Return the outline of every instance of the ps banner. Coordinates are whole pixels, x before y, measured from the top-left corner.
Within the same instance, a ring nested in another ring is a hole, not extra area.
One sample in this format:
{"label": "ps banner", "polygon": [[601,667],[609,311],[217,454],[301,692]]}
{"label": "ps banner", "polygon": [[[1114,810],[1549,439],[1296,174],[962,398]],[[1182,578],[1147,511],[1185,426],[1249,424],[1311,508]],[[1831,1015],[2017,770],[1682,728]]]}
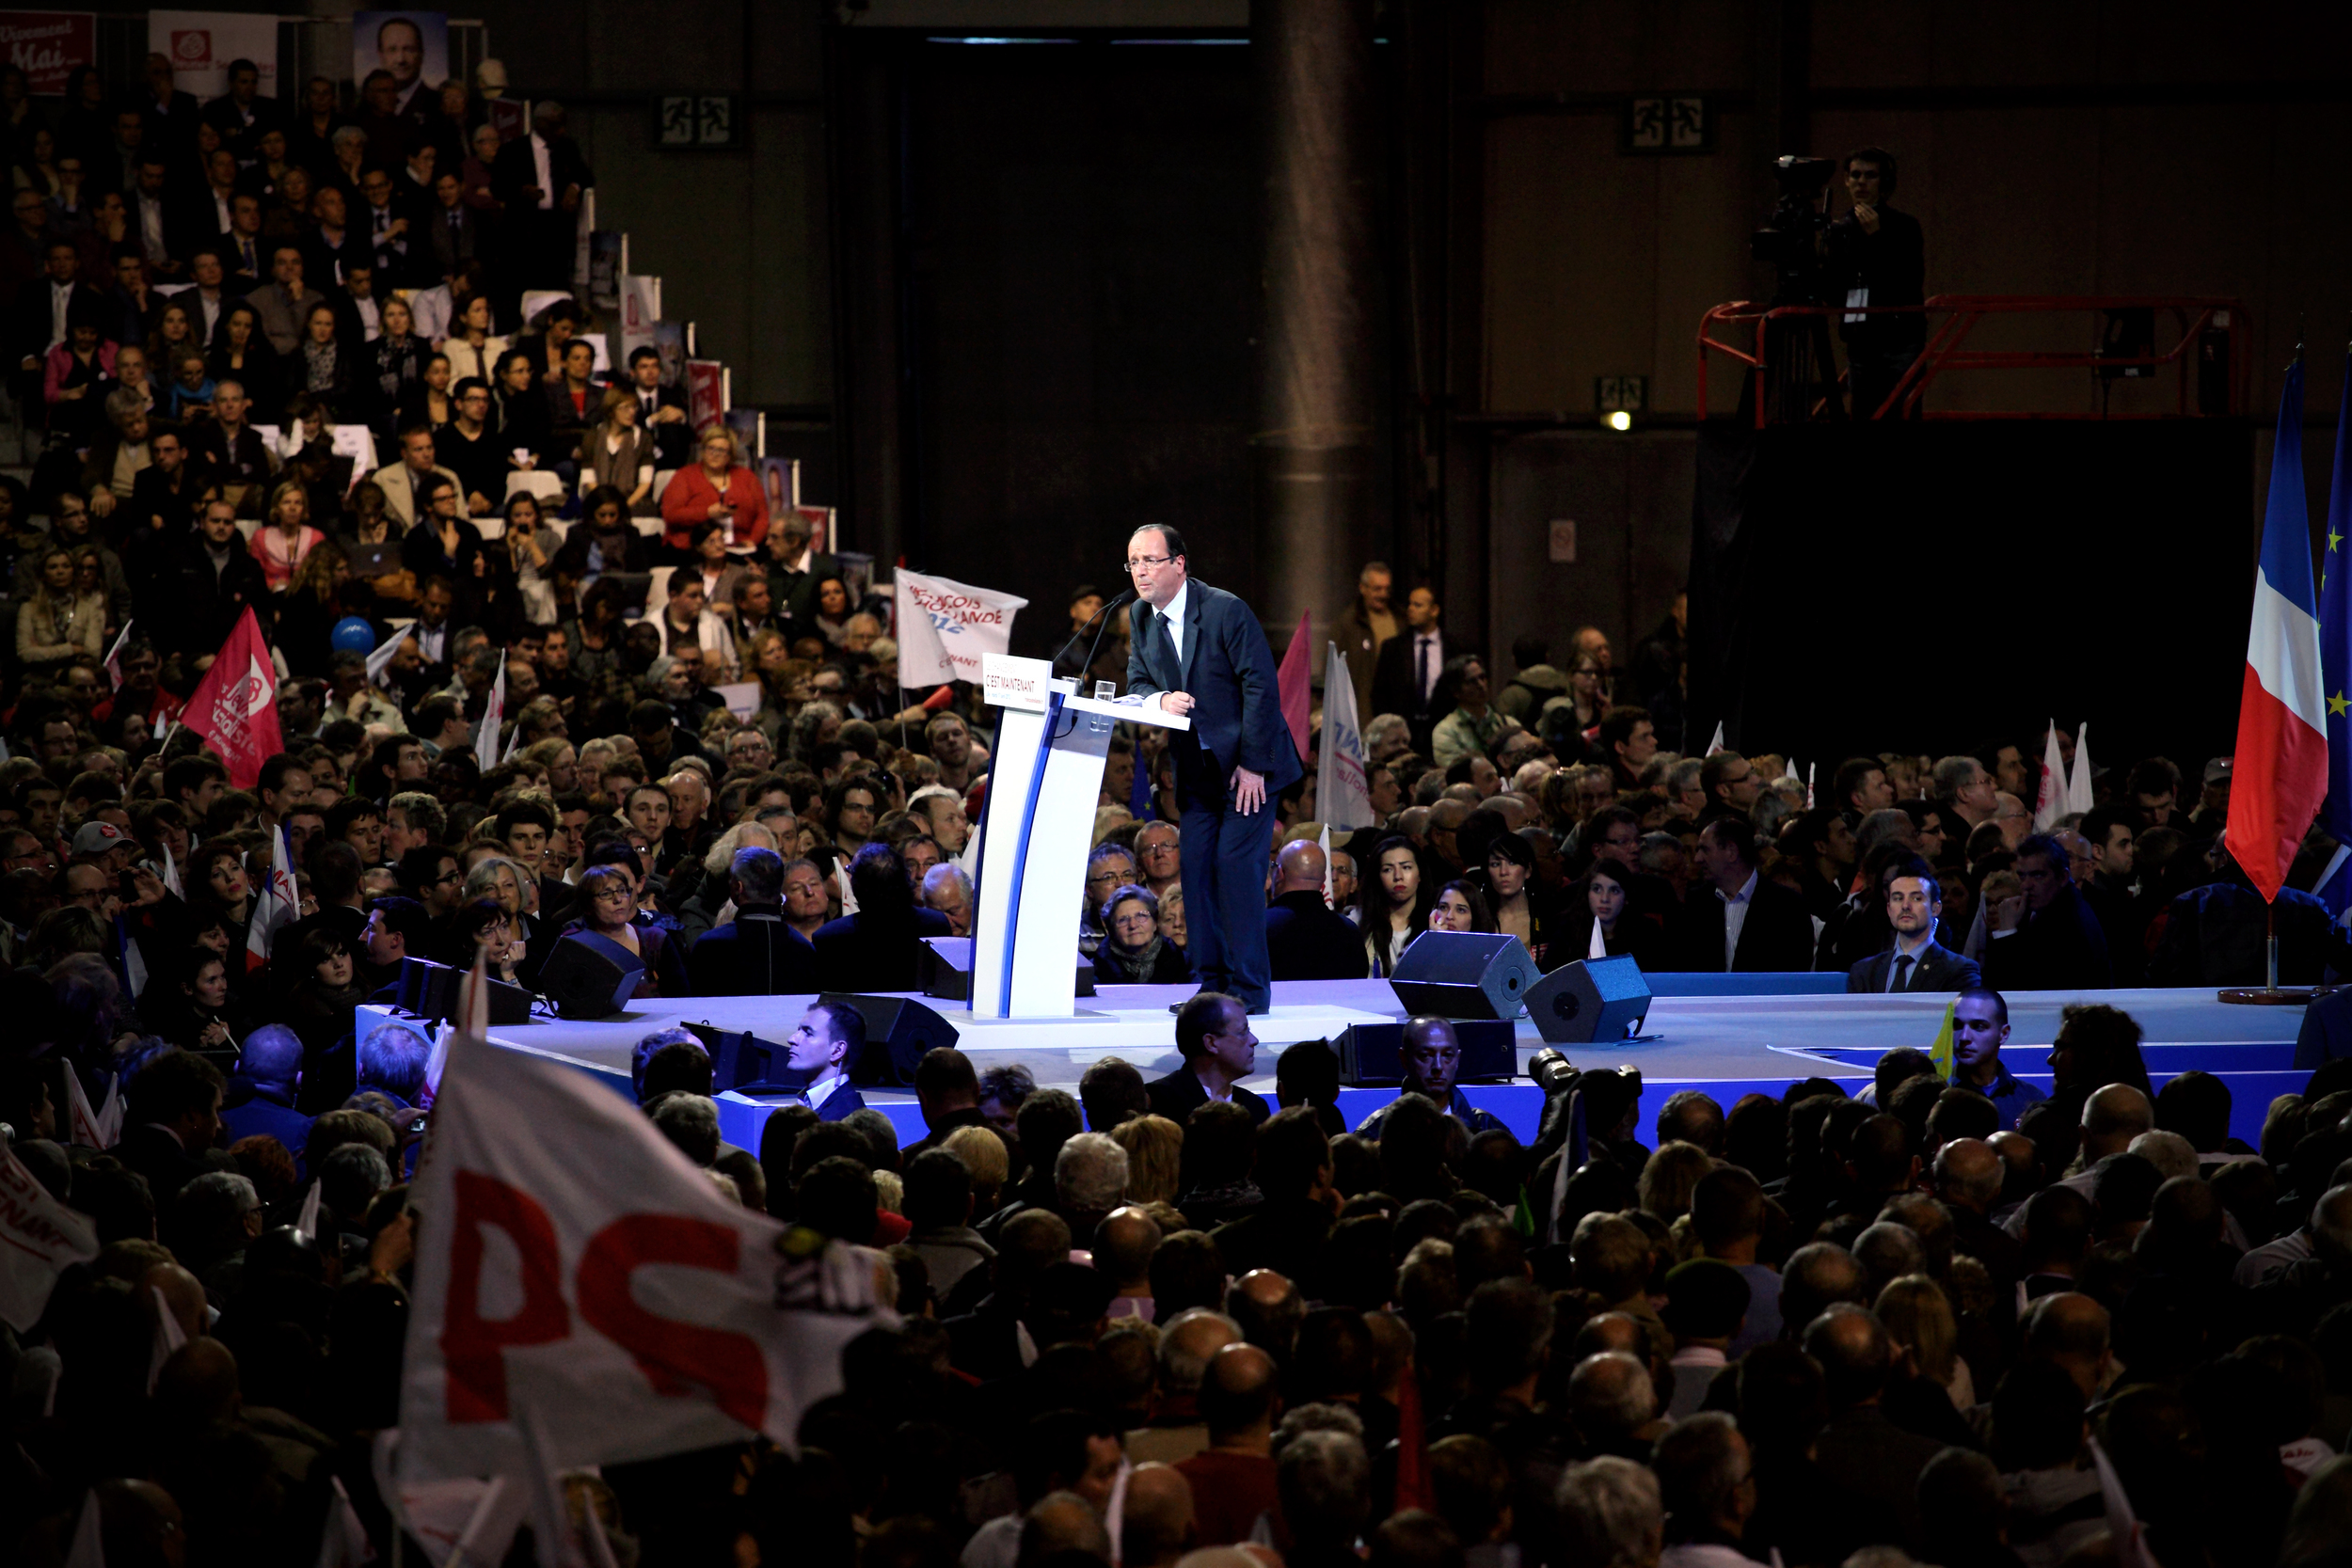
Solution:
{"label": "ps banner", "polygon": [[807,1404],[840,1389],[840,1350],[860,1332],[898,1322],[875,1293],[880,1254],[796,1231],[725,1196],[625,1100],[571,1069],[490,1045],[481,1036],[487,997],[477,978],[468,986],[466,1028],[453,1028],[425,1152],[414,1186],[421,1242],[405,1361],[399,1463],[404,1479],[496,1475],[643,1459],[764,1434],[789,1447]]}

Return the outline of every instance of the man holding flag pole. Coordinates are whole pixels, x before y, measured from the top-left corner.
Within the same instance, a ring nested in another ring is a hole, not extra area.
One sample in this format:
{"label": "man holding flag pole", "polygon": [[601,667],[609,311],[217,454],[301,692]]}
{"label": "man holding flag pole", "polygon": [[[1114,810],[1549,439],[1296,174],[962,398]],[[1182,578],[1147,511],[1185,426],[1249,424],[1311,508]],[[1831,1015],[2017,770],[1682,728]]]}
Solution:
{"label": "man holding flag pole", "polygon": [[2269,906],[2265,987],[2221,990],[2222,1001],[2261,1003],[2307,1002],[2310,991],[2279,990],[2275,903],[2307,830],[2329,793],[2329,715],[2340,702],[2324,694],[2319,604],[2312,573],[2300,440],[2303,367],[2299,344],[2282,388],[2253,603],[2235,753],[2235,775],[2223,843]]}

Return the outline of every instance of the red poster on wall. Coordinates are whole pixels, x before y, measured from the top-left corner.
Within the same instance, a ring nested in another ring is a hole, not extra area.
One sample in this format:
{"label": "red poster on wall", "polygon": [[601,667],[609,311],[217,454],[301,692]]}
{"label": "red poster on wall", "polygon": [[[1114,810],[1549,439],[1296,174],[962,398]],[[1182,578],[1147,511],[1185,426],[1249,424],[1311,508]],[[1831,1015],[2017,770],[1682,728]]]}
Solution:
{"label": "red poster on wall", "polygon": [[62,96],[72,73],[80,67],[95,63],[95,14],[12,10],[0,13],[0,57],[25,72],[34,96]]}

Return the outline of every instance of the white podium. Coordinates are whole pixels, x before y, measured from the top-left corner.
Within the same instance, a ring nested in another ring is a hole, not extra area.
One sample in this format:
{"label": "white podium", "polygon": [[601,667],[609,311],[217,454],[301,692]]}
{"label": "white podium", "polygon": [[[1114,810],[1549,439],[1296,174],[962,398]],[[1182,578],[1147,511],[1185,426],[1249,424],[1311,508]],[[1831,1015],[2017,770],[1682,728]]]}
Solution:
{"label": "white podium", "polygon": [[1150,705],[1081,697],[1076,680],[1050,678],[1041,660],[1004,660],[1041,667],[1028,690],[1044,688],[1043,708],[1006,705],[991,767],[973,929],[970,1008],[975,1019],[1051,1019],[1074,1017],[1078,940],[1087,861],[1110,739],[1120,721],[1189,731],[1189,720]]}

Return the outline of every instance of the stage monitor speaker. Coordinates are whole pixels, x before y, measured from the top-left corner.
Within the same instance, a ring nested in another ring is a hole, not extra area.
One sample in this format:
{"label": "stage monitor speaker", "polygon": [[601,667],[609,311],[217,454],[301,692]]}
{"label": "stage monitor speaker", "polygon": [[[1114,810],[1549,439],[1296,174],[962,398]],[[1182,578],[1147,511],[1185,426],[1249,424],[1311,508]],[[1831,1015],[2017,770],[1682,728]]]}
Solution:
{"label": "stage monitor speaker", "polygon": [[1517,1017],[1526,994],[1539,975],[1526,946],[1511,935],[1427,930],[1415,937],[1404,951],[1391,978],[1399,1001],[1408,1014],[1436,1016],[1455,1020],[1511,1020]]}
{"label": "stage monitor speaker", "polygon": [[[917,957],[917,982],[924,995],[931,999],[968,1003],[970,998],[973,941],[970,937],[928,937],[919,939],[922,945]],[[1073,995],[1088,998],[1096,994],[1096,973],[1091,962],[1080,957],[1076,961]]]}
{"label": "stage monitor speaker", "polygon": [[[426,1022],[452,1020],[458,1016],[465,971],[411,956],[403,959],[395,1006],[401,1011]],[[523,988],[488,978],[488,1022],[496,1028],[530,1022],[533,994]]]}
{"label": "stage monitor speaker", "polygon": [[1621,1040],[1640,1034],[1652,993],[1634,958],[1626,956],[1572,962],[1541,977],[1526,997],[1528,1012],[1543,1039],[1551,1044],[1578,1044]]}
{"label": "stage monitor speaker", "polygon": [[450,1009],[450,992],[456,973],[448,966],[417,957],[404,958],[399,976],[395,1006],[399,1011],[421,1020],[433,1021],[446,1017]]}
{"label": "stage monitor speaker", "polygon": [[859,1086],[901,1086],[913,1084],[915,1065],[931,1049],[955,1045],[960,1033],[935,1010],[915,1000],[899,996],[824,991],[818,999],[821,1005],[853,1006],[866,1021],[866,1041],[861,1059],[852,1065],[851,1081]]}
{"label": "stage monitor speaker", "polygon": [[[1342,1033],[1339,1042],[1341,1082],[1347,1086],[1383,1086],[1399,1085],[1403,1079],[1401,1061],[1404,1023],[1356,1023]],[[1457,1074],[1457,1082],[1506,1082],[1518,1075],[1514,1022],[1508,1020],[1463,1020],[1453,1023],[1463,1056]]]}
{"label": "stage monitor speaker", "polygon": [[816,1076],[788,1067],[788,1045],[744,1031],[722,1029],[706,1022],[683,1025],[701,1040],[712,1067],[711,1091],[714,1095],[731,1089],[751,1095],[801,1093]]}
{"label": "stage monitor speaker", "polygon": [[643,958],[612,941],[586,930],[564,935],[550,950],[541,971],[541,987],[562,1018],[569,1020],[599,1020],[621,1014],[638,987],[645,967]]}
{"label": "stage monitor speaker", "polygon": [[969,1002],[973,943],[971,937],[922,937],[917,957],[917,979],[924,995],[934,999]]}

